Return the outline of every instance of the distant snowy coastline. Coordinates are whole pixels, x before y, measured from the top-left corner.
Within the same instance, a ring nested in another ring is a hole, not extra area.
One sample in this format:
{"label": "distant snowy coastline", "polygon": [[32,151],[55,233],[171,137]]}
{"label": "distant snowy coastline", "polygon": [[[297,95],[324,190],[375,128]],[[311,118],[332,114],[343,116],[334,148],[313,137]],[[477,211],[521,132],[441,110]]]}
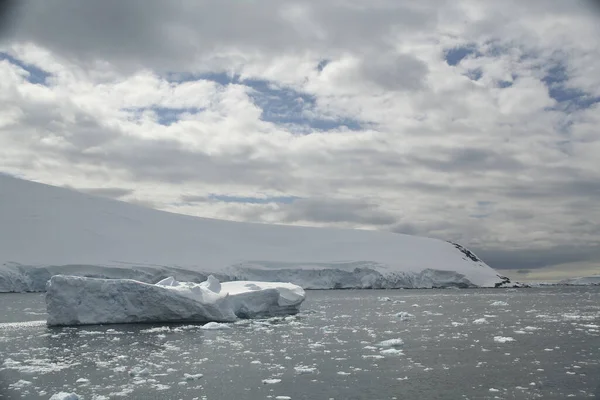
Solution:
{"label": "distant snowy coastline", "polygon": [[415,236],[375,231],[273,225],[238,222],[201,218],[158,211],[118,201],[96,197],[71,190],[27,181],[0,174],[0,292],[44,291],[48,280],[55,275],[70,275],[114,279],[133,279],[153,284],[170,275],[181,281],[202,282],[211,274],[222,280],[244,280],[294,283],[306,289],[477,287],[512,286],[510,280],[501,276],[470,251],[459,244]]}

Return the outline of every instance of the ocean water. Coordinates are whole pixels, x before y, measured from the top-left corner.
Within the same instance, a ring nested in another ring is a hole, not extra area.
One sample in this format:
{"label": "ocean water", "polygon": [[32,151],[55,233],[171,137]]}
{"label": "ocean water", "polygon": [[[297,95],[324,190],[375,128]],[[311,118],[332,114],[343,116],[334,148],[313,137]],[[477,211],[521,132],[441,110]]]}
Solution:
{"label": "ocean water", "polygon": [[45,327],[44,300],[41,294],[0,294],[0,399],[47,399],[59,391],[74,392],[86,400],[121,399],[427,399],[577,399],[600,398],[600,287],[576,287],[508,290],[373,290],[310,291],[301,312],[297,316],[237,322],[221,330],[205,330],[199,325],[118,325],[54,328]]}

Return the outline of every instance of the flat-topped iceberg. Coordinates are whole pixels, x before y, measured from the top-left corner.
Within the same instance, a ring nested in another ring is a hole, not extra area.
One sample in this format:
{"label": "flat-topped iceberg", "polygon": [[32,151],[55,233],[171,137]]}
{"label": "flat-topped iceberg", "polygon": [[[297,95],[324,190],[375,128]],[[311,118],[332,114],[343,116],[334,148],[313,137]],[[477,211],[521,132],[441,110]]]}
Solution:
{"label": "flat-topped iceberg", "polygon": [[49,326],[66,325],[165,322],[230,322],[240,318],[251,318],[293,314],[297,313],[301,304],[305,298],[305,291],[299,286],[288,283],[256,282],[246,281],[220,282],[212,276],[202,283],[180,282],[171,277],[165,279],[155,284],[150,284],[128,279],[104,279],[57,275],[51,278],[47,285],[46,300]]}

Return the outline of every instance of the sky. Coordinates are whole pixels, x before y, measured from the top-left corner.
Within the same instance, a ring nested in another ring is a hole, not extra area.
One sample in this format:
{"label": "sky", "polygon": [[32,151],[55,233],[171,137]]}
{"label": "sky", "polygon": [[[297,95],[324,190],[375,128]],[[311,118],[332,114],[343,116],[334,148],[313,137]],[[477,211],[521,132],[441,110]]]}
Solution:
{"label": "sky", "polygon": [[145,0],[82,2],[78,0],[26,0],[4,4],[0,18],[0,171],[20,178],[61,186],[172,212],[239,221],[382,230],[437,238],[463,243],[495,268],[518,280],[549,280],[600,272],[600,8],[592,1],[536,0],[521,1],[461,0],[333,0],[329,1],[247,0]]}

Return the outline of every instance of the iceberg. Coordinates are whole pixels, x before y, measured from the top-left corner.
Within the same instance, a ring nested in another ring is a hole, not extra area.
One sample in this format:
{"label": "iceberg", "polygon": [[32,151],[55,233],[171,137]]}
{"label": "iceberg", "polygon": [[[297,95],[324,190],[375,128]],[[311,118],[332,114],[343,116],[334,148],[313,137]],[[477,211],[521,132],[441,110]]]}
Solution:
{"label": "iceberg", "polygon": [[254,318],[296,314],[305,298],[305,291],[300,287],[290,283],[257,282],[247,281],[220,282],[212,275],[203,283],[180,282],[171,277],[166,278],[155,284],[150,284],[128,279],[106,279],[56,275],[48,281],[46,292],[46,302],[48,315],[47,324],[51,326],[128,323],[191,322],[205,323],[212,322],[232,322],[240,318]]}
{"label": "iceberg", "polygon": [[308,289],[368,288],[490,287],[509,284],[511,280],[502,277],[472,252],[461,245],[440,240],[388,232],[362,230],[306,227],[227,221],[171,213],[15,178],[0,173],[0,292],[44,291],[46,283],[52,275],[69,275],[108,279],[131,279],[152,284],[170,276],[179,281],[202,282],[211,274],[222,280],[290,282]]}

